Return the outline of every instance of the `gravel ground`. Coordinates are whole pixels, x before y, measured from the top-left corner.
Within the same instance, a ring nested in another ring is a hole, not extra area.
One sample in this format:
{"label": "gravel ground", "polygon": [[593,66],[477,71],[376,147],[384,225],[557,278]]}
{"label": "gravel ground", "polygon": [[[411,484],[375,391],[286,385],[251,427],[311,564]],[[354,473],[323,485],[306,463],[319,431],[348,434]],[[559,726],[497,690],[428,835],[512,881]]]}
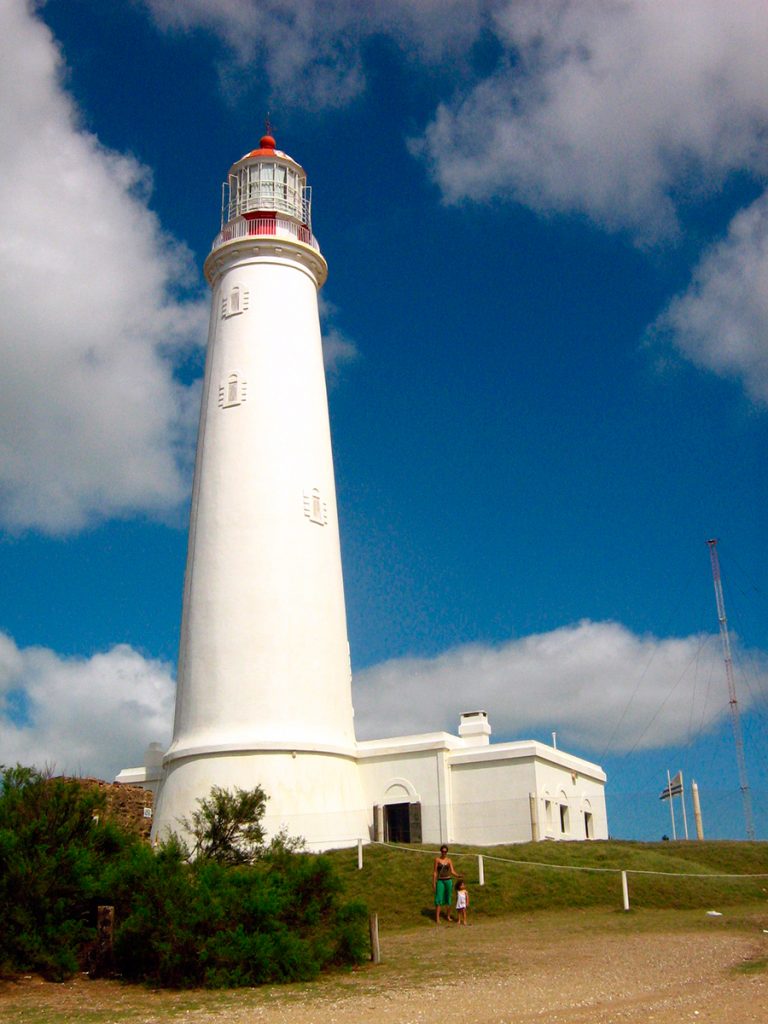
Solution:
{"label": "gravel ground", "polygon": [[704,914],[687,915],[683,927],[644,921],[626,926],[619,915],[552,914],[474,923],[471,927],[425,925],[382,938],[383,964],[324,979],[312,985],[272,986],[256,990],[180,993],[156,992],[82,977],[64,985],[50,985],[33,978],[0,986],[0,1019],[6,1024],[56,1024],[70,1021],[213,1024],[353,1024],[386,1020],[406,1024],[519,1024],[534,1022],[578,1024],[678,1024],[690,1021],[718,1024],[768,1024],[768,969],[745,972],[743,966],[768,959],[768,913],[733,928],[727,918],[707,919]]}

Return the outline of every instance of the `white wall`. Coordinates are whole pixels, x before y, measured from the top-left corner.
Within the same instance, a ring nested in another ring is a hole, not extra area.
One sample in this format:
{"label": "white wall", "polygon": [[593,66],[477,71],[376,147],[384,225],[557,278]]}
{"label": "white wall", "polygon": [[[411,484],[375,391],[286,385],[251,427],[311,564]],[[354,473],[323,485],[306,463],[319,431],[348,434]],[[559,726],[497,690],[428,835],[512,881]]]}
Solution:
{"label": "white wall", "polygon": [[[597,765],[534,741],[474,746],[450,734],[440,733],[365,742],[358,745],[361,776],[368,804],[371,825],[373,805],[419,801],[422,809],[422,842],[429,844],[453,842],[469,845],[488,845],[531,841],[533,834],[530,796],[534,794],[539,839],[586,839],[585,812],[592,814],[592,838],[608,838],[604,793],[605,775]],[[560,808],[565,807],[566,830],[562,830]],[[546,810],[547,801],[551,809],[548,824]]]}

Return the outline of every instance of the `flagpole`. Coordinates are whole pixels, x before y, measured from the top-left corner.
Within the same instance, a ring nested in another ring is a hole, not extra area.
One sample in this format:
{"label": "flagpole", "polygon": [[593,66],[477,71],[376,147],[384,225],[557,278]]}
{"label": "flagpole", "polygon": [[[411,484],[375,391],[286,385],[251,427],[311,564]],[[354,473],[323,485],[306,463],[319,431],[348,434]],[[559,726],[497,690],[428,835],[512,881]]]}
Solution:
{"label": "flagpole", "polygon": [[669,770],[667,770],[668,786],[669,799],[671,816],[671,820],[673,836],[673,840],[676,840],[676,832],[674,810],[672,792],[671,778]]}
{"label": "flagpole", "polygon": [[680,791],[682,806],[685,838],[687,841],[689,837],[688,835],[687,820],[685,802],[685,794],[683,780],[683,774],[681,770],[679,774],[681,782],[681,793]]}

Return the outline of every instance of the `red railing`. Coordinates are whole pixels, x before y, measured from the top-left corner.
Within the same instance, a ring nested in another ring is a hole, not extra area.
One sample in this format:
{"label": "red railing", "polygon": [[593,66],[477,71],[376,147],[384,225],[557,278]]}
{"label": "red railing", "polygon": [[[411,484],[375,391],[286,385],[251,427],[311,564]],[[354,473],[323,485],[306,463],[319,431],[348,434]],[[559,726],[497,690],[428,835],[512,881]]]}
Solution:
{"label": "red railing", "polygon": [[311,232],[306,226],[298,224],[290,220],[274,216],[270,218],[260,218],[236,220],[225,225],[215,239],[212,245],[212,251],[225,244],[234,240],[246,237],[267,236],[274,236],[297,240],[319,251],[319,245]]}

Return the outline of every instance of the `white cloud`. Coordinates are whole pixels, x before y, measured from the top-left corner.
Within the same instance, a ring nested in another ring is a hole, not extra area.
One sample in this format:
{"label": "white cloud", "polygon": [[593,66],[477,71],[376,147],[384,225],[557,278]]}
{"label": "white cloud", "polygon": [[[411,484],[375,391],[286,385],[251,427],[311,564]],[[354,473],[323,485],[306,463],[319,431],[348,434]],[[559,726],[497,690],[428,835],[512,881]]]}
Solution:
{"label": "white cloud", "polygon": [[239,74],[252,74],[254,62],[259,65],[259,74],[265,74],[276,100],[283,106],[288,93],[293,104],[318,109],[344,106],[366,87],[363,51],[365,41],[383,33],[395,37],[405,53],[432,63],[448,52],[459,55],[476,37],[482,24],[483,0],[371,0],[363,5],[357,0],[275,0],[219,0],[215,4],[207,0],[143,0],[158,25],[167,30],[190,31],[200,27],[217,34],[237,63],[234,69],[230,60],[221,63],[223,79],[229,84]]}
{"label": "white cloud", "polygon": [[[345,105],[365,87],[365,44],[378,35],[389,35],[407,57],[427,64],[449,59],[457,97],[441,105],[417,148],[424,156],[448,201],[508,197],[542,211],[579,211],[609,229],[627,229],[645,241],[676,231],[678,198],[718,186],[735,168],[762,174],[768,170],[768,157],[763,140],[768,121],[768,77],[764,72],[768,22],[764,0],[743,0],[735,5],[716,0],[556,0],[376,0],[363,6],[353,0],[273,0],[268,5],[257,0],[144,0],[157,23],[166,29],[187,30],[203,27],[220,37],[245,74],[265,74],[276,96],[290,92],[293,101],[317,108]],[[499,65],[479,74],[467,55],[485,30],[499,44]]]}
{"label": "white cloud", "polygon": [[727,238],[707,252],[694,272],[691,284],[686,292],[674,299],[651,328],[649,335],[651,341],[667,339],[695,364],[724,376],[741,380],[754,401],[768,404],[768,192],[737,215],[731,223]]}
{"label": "white cloud", "polygon": [[644,242],[676,231],[677,199],[720,184],[736,168],[765,174],[768,164],[764,135],[768,122],[768,77],[763,66],[768,43],[768,18],[763,0],[726,4],[718,0],[688,0],[674,4],[661,0],[566,0],[544,4],[534,0],[506,2],[496,12],[495,29],[509,56],[503,67],[456,102],[441,105],[420,146],[448,201],[504,196],[543,211],[578,211],[609,229],[627,228]]}
{"label": "white cloud", "polygon": [[147,204],[148,174],[134,159],[107,150],[78,125],[77,111],[61,86],[62,62],[49,30],[31,14],[23,0],[9,0],[0,6],[0,230],[0,281],[2,373],[0,380],[0,523],[13,530],[32,528],[51,533],[70,532],[102,518],[143,513],[164,515],[186,497],[196,393],[173,380],[174,361],[180,350],[204,340],[205,304],[174,297],[192,279],[189,252],[164,234]]}
{"label": "white cloud", "polygon": [[[549,740],[554,729],[563,748],[600,755],[609,744],[612,751],[682,745],[729,714],[720,647],[717,637],[699,636],[665,640],[635,635],[619,624],[586,622],[495,646],[467,645],[434,657],[391,660],[357,674],[353,687],[358,738],[372,738],[441,730],[456,732],[460,711],[487,709],[496,740],[503,736]],[[10,637],[0,632],[0,762],[55,766],[57,772],[112,778],[122,768],[140,764],[147,744],[156,741],[166,747],[170,740],[175,689],[171,666],[121,644],[89,658],[67,657],[37,646],[20,650]],[[763,656],[752,658],[752,691],[739,694],[742,710],[768,690],[768,659]]]}
{"label": "white cloud", "polygon": [[291,94],[292,102],[318,108],[343,105],[361,91],[365,83],[359,46],[361,26],[353,0],[338,0],[325,6],[303,0],[280,0],[267,4],[252,0],[220,0],[215,5],[205,0],[144,0],[155,19],[162,28],[185,31],[201,27],[218,34],[236,60],[238,67],[234,70],[227,61],[221,65],[224,79],[228,81],[236,70],[246,69],[255,61],[261,63],[275,95]]}
{"label": "white cloud", "polygon": [[[415,142],[449,201],[506,197],[543,211],[579,211],[609,229],[627,229],[645,242],[676,231],[679,200],[717,188],[734,169],[764,175],[768,170],[764,138],[768,123],[768,77],[764,73],[764,56],[768,48],[768,18],[764,0],[728,4],[718,0],[561,0],[375,0],[362,6],[354,0],[273,0],[268,5],[258,0],[143,0],[157,23],[168,30],[208,29],[223,41],[245,74],[265,74],[277,96],[289,91],[294,102],[318,108],[345,105],[365,87],[365,44],[376,36],[389,35],[406,56],[425,63],[450,62],[456,96],[440,105],[423,138]],[[497,65],[479,73],[468,53],[484,32],[500,46]]]}
{"label": "white cloud", "polygon": [[20,650],[8,636],[0,633],[0,747],[2,763],[54,767],[57,773],[81,774],[112,779],[121,768],[141,764],[148,741],[159,741],[166,747],[170,738],[175,688],[170,665],[144,657],[128,645],[119,645],[89,658],[65,658],[48,649],[34,647]]}
{"label": "white cloud", "polygon": [[[618,751],[682,744],[729,713],[720,649],[711,637],[699,636],[661,640],[650,636],[637,636],[619,624],[584,622],[496,646],[466,645],[432,658],[407,658],[390,661],[358,673],[355,680],[356,728],[360,739],[442,730],[456,732],[461,711],[486,709],[495,735],[548,740],[555,730],[564,747],[601,754],[607,748]],[[760,667],[764,687],[768,680],[768,661]]]}
{"label": "white cloud", "polygon": [[322,345],[324,365],[329,386],[335,385],[343,369],[346,365],[355,361],[359,358],[359,352],[355,344],[335,325],[334,321],[337,314],[337,307],[320,293],[318,297],[320,318],[322,327]]}

